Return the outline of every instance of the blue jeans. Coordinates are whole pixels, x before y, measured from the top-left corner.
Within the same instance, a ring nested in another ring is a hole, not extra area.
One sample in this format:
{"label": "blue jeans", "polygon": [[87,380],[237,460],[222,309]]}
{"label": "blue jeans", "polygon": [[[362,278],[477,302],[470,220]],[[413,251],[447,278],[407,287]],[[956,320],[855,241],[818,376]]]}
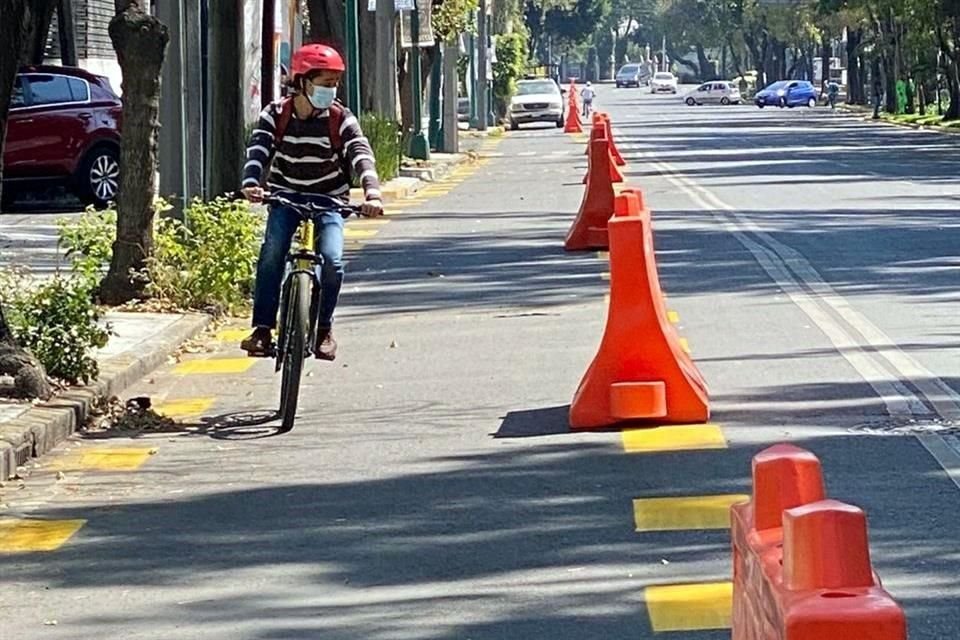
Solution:
{"label": "blue jeans", "polygon": [[[275,328],[278,314],[282,281],[285,271],[286,259],[292,243],[292,238],[299,225],[300,219],[296,212],[286,207],[271,207],[267,220],[265,237],[259,256],[254,296],[253,327]],[[315,221],[316,250],[323,258],[324,262],[319,274],[322,294],[319,312],[319,327],[331,327],[343,279],[344,219],[340,213],[323,213]]]}

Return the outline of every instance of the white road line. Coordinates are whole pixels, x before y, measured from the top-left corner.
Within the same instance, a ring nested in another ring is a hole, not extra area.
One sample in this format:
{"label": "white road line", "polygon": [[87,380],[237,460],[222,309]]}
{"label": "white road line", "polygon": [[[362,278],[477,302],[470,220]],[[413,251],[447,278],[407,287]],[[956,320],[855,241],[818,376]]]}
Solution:
{"label": "white road line", "polygon": [[[713,213],[730,233],[755,257],[760,265],[802,311],[814,322],[848,362],[876,392],[893,417],[929,417],[929,410],[907,384],[912,384],[943,419],[952,422],[960,421],[960,395],[942,380],[904,351],[888,336],[830,286],[802,254],[772,237],[734,207],[726,203],[706,188],[681,174],[668,164],[656,161],[653,153],[643,153],[652,166],[702,208]],[[960,488],[960,455],[941,435],[932,433],[917,436],[922,445],[930,452],[954,483]],[[826,307],[847,325],[841,324],[822,307]]]}

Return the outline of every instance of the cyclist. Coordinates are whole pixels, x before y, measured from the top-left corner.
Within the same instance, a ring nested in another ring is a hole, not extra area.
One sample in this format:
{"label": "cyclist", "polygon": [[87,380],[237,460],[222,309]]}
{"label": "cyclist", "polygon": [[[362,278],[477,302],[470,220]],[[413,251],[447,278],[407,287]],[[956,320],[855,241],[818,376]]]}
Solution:
{"label": "cyclist", "polygon": [[583,105],[582,109],[583,111],[583,116],[588,116],[592,109],[592,105],[595,95],[595,91],[592,87],[591,82],[587,81],[585,86],[580,95],[582,99]]}
{"label": "cyclist", "polygon": [[832,80],[831,80],[827,86],[827,99],[832,111],[836,109],[836,104],[840,89],[840,87],[838,83]]}
{"label": "cyclist", "polygon": [[[336,101],[337,88],[345,68],[344,60],[334,48],[320,44],[308,44],[296,51],[291,62],[293,96],[266,106],[248,144],[242,187],[243,194],[250,202],[261,202],[270,193],[331,197],[346,204],[349,200],[351,171],[359,177],[365,197],[360,214],[374,218],[383,214],[379,181],[375,166],[373,152],[354,115]],[[250,356],[266,356],[272,348],[285,261],[301,219],[295,212],[285,207],[271,206],[257,268],[251,335],[240,344]],[[324,260],[320,276],[322,294],[314,356],[331,361],[336,358],[337,345],[332,333],[333,317],[343,279],[344,218],[340,213],[327,212],[316,219],[317,250]],[[267,190],[263,189],[264,173]]]}

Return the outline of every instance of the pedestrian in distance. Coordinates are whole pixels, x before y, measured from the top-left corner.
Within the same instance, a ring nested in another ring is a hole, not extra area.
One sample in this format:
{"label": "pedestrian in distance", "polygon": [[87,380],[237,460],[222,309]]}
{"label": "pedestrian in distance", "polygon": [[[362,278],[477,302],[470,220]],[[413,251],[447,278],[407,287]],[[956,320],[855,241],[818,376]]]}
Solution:
{"label": "pedestrian in distance", "polygon": [[[282,195],[325,197],[348,204],[352,174],[357,176],[365,194],[360,214],[373,218],[383,214],[380,187],[372,149],[355,116],[335,99],[345,66],[342,56],[330,46],[310,43],[295,52],[291,62],[293,96],[271,104],[264,109],[248,144],[242,186],[243,195],[251,202],[261,202],[273,193]],[[298,214],[286,207],[271,205],[257,268],[253,315],[253,333],[240,344],[252,356],[266,356],[273,350],[272,331],[276,326],[285,261],[300,221]],[[317,252],[324,258],[319,278],[322,292],[314,356],[324,360],[335,360],[337,345],[332,334],[332,321],[343,279],[344,219],[341,213],[329,210],[317,218]]]}
{"label": "pedestrian in distance", "polygon": [[873,85],[873,104],[874,108],[873,117],[876,120],[880,118],[880,113],[881,103],[883,96],[883,87],[880,79],[875,77]]}
{"label": "pedestrian in distance", "polygon": [[595,92],[589,80],[580,94],[582,101],[582,116],[589,116],[592,110],[593,101],[595,96]]}

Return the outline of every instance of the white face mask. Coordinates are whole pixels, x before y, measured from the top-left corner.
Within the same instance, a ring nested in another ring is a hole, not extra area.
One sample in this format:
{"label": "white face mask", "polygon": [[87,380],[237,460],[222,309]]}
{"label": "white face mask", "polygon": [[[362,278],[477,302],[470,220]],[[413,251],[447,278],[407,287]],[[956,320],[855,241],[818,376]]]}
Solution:
{"label": "white face mask", "polygon": [[321,110],[329,108],[333,103],[336,97],[337,89],[333,87],[328,87],[314,86],[312,92],[308,97],[309,100],[314,107]]}

